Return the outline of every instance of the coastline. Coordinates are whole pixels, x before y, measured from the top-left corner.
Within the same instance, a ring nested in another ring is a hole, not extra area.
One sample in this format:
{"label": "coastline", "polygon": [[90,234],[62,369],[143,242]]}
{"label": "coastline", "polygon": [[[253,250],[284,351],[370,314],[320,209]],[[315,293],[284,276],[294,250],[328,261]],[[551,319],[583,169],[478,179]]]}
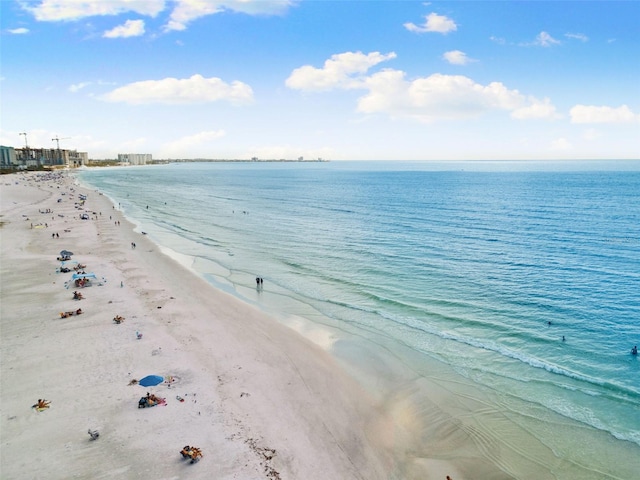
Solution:
{"label": "coastline", "polygon": [[[1,469],[5,478],[172,478],[187,474],[194,478],[394,478],[396,466],[388,447],[382,443],[388,420],[364,390],[345,374],[326,352],[254,308],[214,288],[164,254],[143,235],[137,234],[106,197],[74,185],[69,176],[36,182],[37,174],[21,174],[2,177],[2,438]],[[63,248],[75,252],[73,257],[102,280],[82,290],[85,300],[72,301],[73,287],[63,287],[72,274],[55,273],[61,263],[55,259]],[[186,444],[201,447],[205,456],[196,466],[183,462],[178,452]],[[175,383],[146,388],[128,382],[152,374],[173,377]],[[138,399],[148,391],[166,399],[166,406],[138,410]],[[88,197],[83,209],[90,212],[91,220],[78,220],[80,211],[74,207],[80,192]],[[41,397],[51,402],[50,408],[40,413],[30,407]],[[84,314],[61,319],[58,313],[79,306]],[[101,437],[91,442],[86,429],[98,429]],[[119,326],[111,320],[117,314],[126,318]],[[47,228],[30,228],[30,224],[47,223]]]}
{"label": "coastline", "polygon": [[[463,479],[543,478],[623,478],[634,469],[631,461],[601,475],[591,458],[606,454],[621,465],[633,457],[635,447],[533,406],[529,419],[508,408],[501,393],[478,388],[438,361],[429,361],[380,338],[373,342],[331,333],[331,327],[300,318],[282,318],[209,283],[188,260],[155,244],[113,207],[113,200],[92,190],[74,186],[74,195],[85,193],[92,220],[80,221],[72,202],[57,203],[61,190],[54,182],[26,183],[21,175],[11,176],[2,189],[2,340],[2,470],[37,472],[50,469],[54,478],[68,478],[62,472],[71,465],[79,478],[95,478],[95,471],[113,471],[112,476],[181,475],[184,468],[197,478],[328,478]],[[53,273],[60,262],[53,260],[64,247],[106,283],[86,289],[86,301],[70,301],[72,292],[59,285],[70,277]],[[171,375],[179,381],[169,389],[165,384],[148,390],[167,399],[167,406],[137,411],[137,399],[147,390],[126,383],[149,374]],[[44,439],[54,450],[38,460],[39,470],[18,459],[21,452]],[[202,448],[205,456],[198,465],[188,466],[177,453],[187,443]],[[86,310],[82,316],[59,320],[55,313],[79,304]],[[27,407],[43,396],[53,402],[50,410],[37,414]],[[51,221],[50,228],[31,230],[23,214]],[[98,442],[89,442],[86,428],[96,428],[103,433]],[[63,420],[48,421],[55,409],[66,408]],[[121,326],[110,321],[115,314],[127,317]],[[36,212],[49,208],[55,211],[47,216]],[[143,333],[142,340],[135,340],[136,330]],[[61,238],[51,239],[52,227]],[[74,183],[67,177],[64,189]]]}

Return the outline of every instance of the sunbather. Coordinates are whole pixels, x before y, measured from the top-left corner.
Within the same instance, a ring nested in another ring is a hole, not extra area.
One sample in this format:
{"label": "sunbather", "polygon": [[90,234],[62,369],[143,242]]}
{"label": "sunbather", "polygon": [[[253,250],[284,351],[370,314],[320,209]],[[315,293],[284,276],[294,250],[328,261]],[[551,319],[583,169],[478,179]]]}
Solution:
{"label": "sunbather", "polygon": [[32,406],[32,408],[43,409],[49,408],[51,402],[44,399],[38,399],[38,402]]}

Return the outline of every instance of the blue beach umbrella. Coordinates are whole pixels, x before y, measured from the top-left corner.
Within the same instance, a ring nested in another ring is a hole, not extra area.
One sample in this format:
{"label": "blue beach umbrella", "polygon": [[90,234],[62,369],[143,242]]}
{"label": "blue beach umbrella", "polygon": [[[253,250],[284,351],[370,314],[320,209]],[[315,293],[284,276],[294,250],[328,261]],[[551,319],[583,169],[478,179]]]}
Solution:
{"label": "blue beach umbrella", "polygon": [[142,386],[146,387],[158,385],[164,381],[164,379],[162,376],[154,375],[150,375],[141,379],[138,383]]}

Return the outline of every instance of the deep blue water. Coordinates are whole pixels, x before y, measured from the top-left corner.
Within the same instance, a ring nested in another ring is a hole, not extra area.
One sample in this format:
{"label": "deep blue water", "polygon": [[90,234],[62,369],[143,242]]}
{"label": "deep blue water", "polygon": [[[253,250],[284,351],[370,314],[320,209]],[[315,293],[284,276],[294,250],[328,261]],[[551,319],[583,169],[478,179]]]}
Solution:
{"label": "deep blue water", "polygon": [[[640,359],[629,354],[632,346],[640,344],[640,171],[602,171],[596,168],[548,168],[543,163],[528,171],[522,164],[490,164],[443,164],[352,162],[323,163],[197,163],[81,171],[79,178],[112,198],[128,216],[157,243],[194,259],[193,268],[216,285],[252,302],[305,317],[342,331],[411,348],[413,364],[423,356],[445,363],[471,382],[556,413],[640,446]],[[264,293],[255,295],[255,276],[265,278]]]}

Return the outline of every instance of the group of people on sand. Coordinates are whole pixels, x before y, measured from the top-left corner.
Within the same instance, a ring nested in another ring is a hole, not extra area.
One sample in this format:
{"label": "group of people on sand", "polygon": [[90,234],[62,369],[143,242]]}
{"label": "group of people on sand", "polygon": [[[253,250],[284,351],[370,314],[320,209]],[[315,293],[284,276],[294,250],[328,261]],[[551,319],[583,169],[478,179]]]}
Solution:
{"label": "group of people on sand", "polygon": [[84,313],[81,308],[76,309],[78,310],[72,311],[61,312],[60,315],[61,318],[66,318],[75,315],[79,315],[83,313]]}
{"label": "group of people on sand", "polygon": [[138,403],[138,408],[143,408],[156,406],[156,405],[165,403],[165,399],[154,395],[147,392],[146,396],[141,398]]}
{"label": "group of people on sand", "polygon": [[188,458],[191,460],[191,464],[197,462],[203,455],[201,450],[197,447],[186,445],[180,452],[184,460]]}
{"label": "group of people on sand", "polygon": [[67,267],[62,267],[59,269],[60,273],[68,273],[72,271],[72,270],[76,272],[76,273],[85,274],[84,268],[86,268],[86,265],[83,265],[79,264],[76,266],[72,268],[74,269],[71,269]]}

